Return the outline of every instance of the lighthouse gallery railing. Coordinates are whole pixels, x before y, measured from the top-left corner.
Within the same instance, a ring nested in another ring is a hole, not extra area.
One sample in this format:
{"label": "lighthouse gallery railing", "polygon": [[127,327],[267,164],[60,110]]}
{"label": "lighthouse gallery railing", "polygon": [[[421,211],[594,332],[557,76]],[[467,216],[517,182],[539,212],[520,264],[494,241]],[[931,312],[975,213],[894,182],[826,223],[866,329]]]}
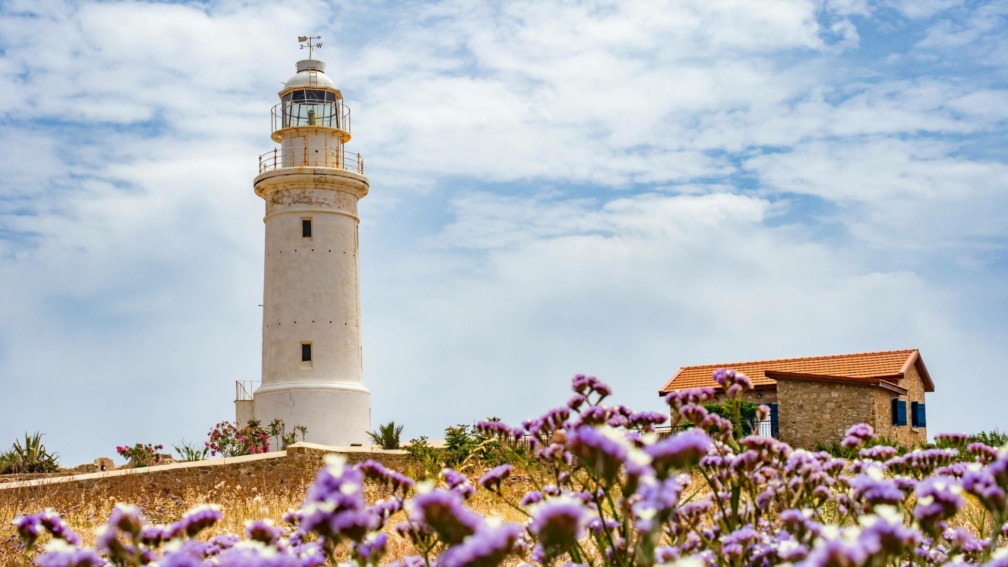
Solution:
{"label": "lighthouse gallery railing", "polygon": [[333,155],[326,153],[311,154],[307,152],[298,152],[299,159],[291,160],[297,163],[285,163],[283,153],[280,147],[259,156],[259,174],[285,167],[314,167],[339,169],[364,174],[364,161],[359,153],[337,152]]}

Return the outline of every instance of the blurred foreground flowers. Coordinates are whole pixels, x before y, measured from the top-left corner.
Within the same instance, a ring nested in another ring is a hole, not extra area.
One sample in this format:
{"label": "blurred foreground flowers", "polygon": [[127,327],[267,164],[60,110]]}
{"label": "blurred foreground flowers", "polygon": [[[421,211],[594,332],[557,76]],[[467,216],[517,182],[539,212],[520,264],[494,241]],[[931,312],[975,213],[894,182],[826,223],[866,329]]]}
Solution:
{"label": "blurred foreground flowers", "polygon": [[[282,526],[250,519],[243,535],[204,536],[223,514],[213,505],[196,507],[174,524],[151,525],[134,506],[118,504],[91,549],[81,545],[81,538],[52,510],[19,516],[13,521],[27,548],[44,545],[34,562],[42,567],[154,565],[162,567],[237,566],[309,567],[322,565],[483,566],[518,563],[635,566],[669,565],[762,566],[793,564],[816,567],[866,565],[1008,565],[1008,452],[952,434],[936,437],[940,448],[919,449],[900,456],[895,448],[879,445],[871,428],[861,423],[849,429],[841,445],[853,458],[796,449],[769,437],[736,435],[732,422],[704,409],[715,395],[711,390],[680,391],[666,396],[675,433],[662,438],[654,430],[667,416],[604,403],[612,390],[593,377],[576,376],[571,384],[575,394],[566,404],[514,428],[494,419],[475,426],[484,439],[481,451],[496,463],[475,483],[455,470],[445,468],[437,478],[420,482],[371,460],[349,467],[340,456],[330,456],[298,509],[288,513]],[[481,515],[468,506],[477,489],[492,493],[524,520],[515,523]],[[714,376],[736,405],[753,383],[742,375],[720,369]],[[383,500],[366,502],[365,481],[385,485]],[[410,551],[389,557],[395,539]],[[514,480],[529,489],[516,496],[508,487]]]}

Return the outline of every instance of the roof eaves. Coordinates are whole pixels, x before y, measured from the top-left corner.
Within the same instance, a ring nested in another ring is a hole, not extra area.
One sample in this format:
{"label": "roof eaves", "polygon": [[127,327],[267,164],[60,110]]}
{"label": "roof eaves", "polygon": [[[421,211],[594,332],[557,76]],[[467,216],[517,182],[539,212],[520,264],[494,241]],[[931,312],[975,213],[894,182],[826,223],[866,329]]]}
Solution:
{"label": "roof eaves", "polygon": [[934,392],[934,384],[919,352],[919,350],[915,349],[901,368],[901,372],[905,375],[912,365],[915,365],[923,383],[925,392]]}
{"label": "roof eaves", "polygon": [[817,374],[787,372],[767,370],[766,375],[776,380],[785,379],[804,381],[826,382],[869,386],[873,386],[904,395],[908,392],[908,390],[889,381],[895,377],[892,376],[863,377],[863,378],[844,376],[823,375]]}
{"label": "roof eaves", "polygon": [[659,396],[662,396],[673,390],[672,389],[672,385],[675,380],[681,375],[685,367],[681,367],[666,383],[658,392]]}

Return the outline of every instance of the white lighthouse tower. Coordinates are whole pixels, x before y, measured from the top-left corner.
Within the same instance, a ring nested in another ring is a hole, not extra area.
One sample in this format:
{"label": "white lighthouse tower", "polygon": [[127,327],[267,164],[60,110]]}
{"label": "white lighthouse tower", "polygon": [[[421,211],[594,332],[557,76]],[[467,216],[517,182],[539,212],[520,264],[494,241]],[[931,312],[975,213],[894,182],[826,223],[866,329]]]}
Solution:
{"label": "white lighthouse tower", "polygon": [[260,171],[254,182],[255,193],[265,201],[265,257],[263,315],[262,384],[253,394],[253,416],[265,425],[277,417],[283,420],[289,432],[296,425],[307,426],[306,441],[328,445],[366,444],[371,423],[371,393],[362,383],[357,202],[368,193],[369,185],[360,155],[344,151],[351,137],[350,112],[333,80],[325,74],[325,63],[312,57],[313,41],[320,37],[300,37],[302,50],[307,44],[309,57],[296,63],[297,72],[279,92],[280,103],[272,108],[272,139],[281,146],[260,157]]}

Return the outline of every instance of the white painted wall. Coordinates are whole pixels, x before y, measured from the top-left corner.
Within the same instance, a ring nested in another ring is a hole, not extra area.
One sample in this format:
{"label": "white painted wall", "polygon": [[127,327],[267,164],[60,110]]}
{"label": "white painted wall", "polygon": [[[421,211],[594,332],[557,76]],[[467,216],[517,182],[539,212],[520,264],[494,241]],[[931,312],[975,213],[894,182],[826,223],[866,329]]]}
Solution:
{"label": "white painted wall", "polygon": [[[365,176],[333,168],[287,167],[261,174],[255,181],[256,193],[266,200],[262,386],[254,393],[254,416],[265,424],[279,416],[290,430],[298,424],[308,427],[306,441],[329,445],[368,444],[371,408],[370,393],[362,384],[362,355],[360,333],[357,200],[367,194],[369,183]],[[301,362],[301,344],[312,343],[312,362]],[[312,221],[312,237],[302,237],[302,222],[305,218]]]}

